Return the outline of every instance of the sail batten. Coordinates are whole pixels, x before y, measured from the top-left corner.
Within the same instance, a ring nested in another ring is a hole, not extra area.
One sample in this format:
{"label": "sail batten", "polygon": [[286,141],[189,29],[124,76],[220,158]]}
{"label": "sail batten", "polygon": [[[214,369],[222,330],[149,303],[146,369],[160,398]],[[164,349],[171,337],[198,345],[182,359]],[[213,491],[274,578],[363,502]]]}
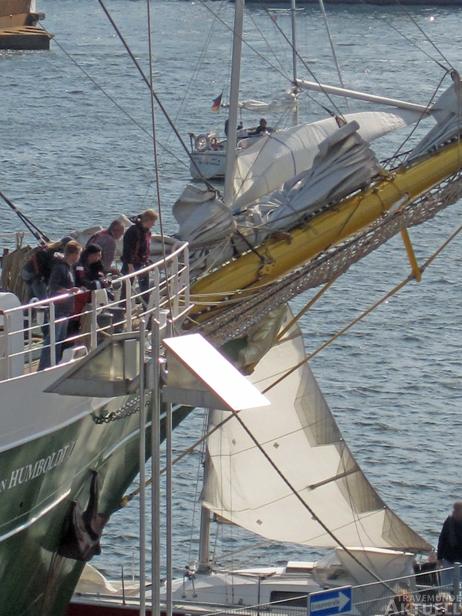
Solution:
{"label": "sail batten", "polygon": [[[344,545],[422,551],[430,549],[428,544],[387,507],[364,475],[346,444],[309,367],[306,363],[265,394],[271,401],[271,407],[242,411],[239,416],[268,455],[315,515],[311,515],[278,474],[239,423],[235,420],[229,421],[210,436],[208,442],[210,461],[208,479],[203,491],[203,505],[220,517],[273,541],[301,544],[319,547],[336,547],[336,540],[317,522],[318,518]],[[295,326],[290,337],[274,345],[258,364],[250,379],[261,391],[282,372],[298,364],[305,356],[302,334]],[[223,411],[212,411],[210,420],[212,429],[223,420]]]}

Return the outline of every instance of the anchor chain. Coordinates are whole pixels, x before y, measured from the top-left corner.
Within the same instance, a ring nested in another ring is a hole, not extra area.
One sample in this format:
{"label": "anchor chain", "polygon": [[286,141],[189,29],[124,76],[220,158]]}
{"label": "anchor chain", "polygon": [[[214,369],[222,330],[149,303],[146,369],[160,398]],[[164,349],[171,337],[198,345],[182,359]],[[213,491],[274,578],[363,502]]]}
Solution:
{"label": "anchor chain", "polygon": [[[96,425],[106,424],[126,418],[134,414],[139,412],[139,406],[140,398],[138,394],[137,396],[131,397],[120,409],[103,414],[91,413],[92,420]],[[146,391],[145,396],[145,408],[150,404],[152,394],[150,391]]]}

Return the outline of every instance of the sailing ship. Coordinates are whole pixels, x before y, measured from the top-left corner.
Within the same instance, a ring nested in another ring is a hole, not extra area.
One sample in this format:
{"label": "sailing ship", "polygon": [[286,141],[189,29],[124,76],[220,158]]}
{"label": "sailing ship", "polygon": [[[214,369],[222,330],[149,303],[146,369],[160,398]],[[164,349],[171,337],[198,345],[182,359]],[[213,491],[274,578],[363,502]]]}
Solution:
{"label": "sailing ship", "polygon": [[[273,151],[270,137],[253,152],[255,157],[241,177],[237,167],[233,199],[227,206],[212,191],[189,187],[173,208],[180,227],[179,236],[190,244],[194,325],[220,345],[233,340],[242,346],[241,366],[254,371],[250,379],[272,400],[271,410],[241,412],[238,420],[224,423],[221,412],[212,410],[201,531],[207,530],[209,513],[276,542],[335,548],[335,557],[320,563],[290,563],[286,566],[215,570],[207,551],[207,532],[203,532],[198,569],[173,582],[174,609],[180,613],[203,613],[282,600],[286,606],[306,604],[306,595],[322,588],[413,576],[412,563],[415,554],[428,552],[432,547],[384,504],[363,474],[342,437],[307,364],[300,330],[292,323],[289,328],[274,315],[299,293],[333,281],[353,264],[400,232],[413,271],[406,281],[418,279],[431,260],[419,267],[406,229],[429,219],[462,196],[460,153],[460,81],[457,73],[452,73],[453,83],[430,108],[409,108],[389,112],[363,112],[292,129],[297,138],[283,142],[280,151]],[[417,118],[430,114],[437,123],[394,169],[386,171],[374,156],[368,142]],[[70,614],[114,614],[136,608],[136,589],[122,595],[120,587],[94,578],[91,594],[79,593],[74,599]],[[367,587],[357,602],[368,607],[355,613],[372,615]],[[378,597],[375,589],[375,613],[383,613],[385,597]],[[250,346],[254,335],[259,351],[255,356]]]}
{"label": "sailing ship", "polygon": [[[87,319],[88,327],[84,333],[75,336],[70,348],[66,349],[61,362],[57,363],[56,325],[64,319],[55,317],[55,307],[68,296],[24,304],[11,292],[0,292],[0,392],[2,403],[0,451],[0,490],[3,496],[0,514],[0,600],[2,613],[10,615],[57,615],[63,613],[87,559],[99,551],[99,539],[102,528],[139,470],[139,413],[142,399],[149,408],[149,393],[134,392],[119,396],[65,395],[52,394],[46,390],[93,349],[99,349],[109,331],[132,330],[141,319],[159,318],[159,312],[171,298],[177,307],[170,313],[175,321],[181,318],[188,292],[187,247],[184,243],[165,260],[150,265],[148,271],[152,282],[146,295],[150,300],[144,310],[136,307],[141,295],[135,290],[135,276],[127,277],[121,282],[126,288],[126,299],[117,301],[111,308],[106,297],[95,298],[81,318]],[[43,326],[50,329],[51,368],[38,371],[37,366],[44,342],[41,334]],[[174,426],[186,416],[188,409],[178,407],[173,414]],[[20,250],[3,259],[3,273],[8,270],[8,260],[25,252]],[[166,292],[166,282],[159,282],[166,270],[172,284]],[[105,361],[106,370],[116,369],[113,358]]]}
{"label": "sailing ship", "polygon": [[48,50],[50,46],[50,41],[53,36],[37,24],[45,18],[45,14],[37,11],[35,0],[3,0],[0,4],[0,49],[9,50]]}
{"label": "sailing ship", "polygon": [[[426,221],[462,195],[460,127],[460,80],[454,71],[452,84],[431,109],[351,114],[291,129],[281,150],[270,155],[272,167],[261,167],[270,138],[262,138],[256,148],[260,154],[243,177],[234,172],[236,152],[230,152],[224,202],[213,191],[190,187],[173,207],[183,244],[167,256],[167,273],[163,258],[146,270],[151,279],[145,310],[136,301],[134,276],[125,277],[126,299],[118,301],[125,317],[112,316],[112,325],[102,322],[111,311],[111,302],[99,303],[95,294],[88,310],[90,330],[72,338],[62,364],[55,365],[55,341],[51,335],[52,368],[37,373],[35,364],[43,344],[36,315],[45,311],[51,333],[55,330],[54,299],[24,305],[11,293],[0,294],[2,312],[0,385],[2,405],[1,469],[0,488],[5,494],[0,515],[1,606],[10,614],[62,614],[89,555],[97,550],[102,525],[119,504],[125,490],[138,471],[140,397],[133,393],[120,397],[57,395],[48,391],[58,379],[85,360],[89,348],[96,352],[113,326],[131,331],[165,307],[182,331],[200,330],[219,347],[231,340],[243,340],[275,310],[303,292],[333,280],[395,234],[402,233],[413,270],[410,280],[422,275],[407,234],[407,227]],[[437,124],[404,160],[388,171],[379,163],[369,145],[371,140],[421,117],[430,114]],[[382,501],[370,490],[368,501],[358,503],[359,513],[372,511],[370,531],[380,549],[427,549],[427,544],[388,510],[377,510]],[[364,476],[343,448],[346,476],[329,466],[323,480],[310,479],[310,487],[331,477],[327,484],[313,490],[315,494],[327,489],[344,490],[344,483]],[[68,547],[68,530],[82,527],[80,510],[94,521],[90,545]],[[229,134],[236,135],[237,123],[238,79],[233,77]],[[226,514],[237,524],[240,520],[209,492],[205,504]],[[338,450],[337,433],[332,426],[329,435],[318,435],[328,450]],[[337,522],[322,511],[323,523],[330,532],[338,531]],[[173,421],[178,423],[189,411],[179,406]],[[257,518],[243,523],[261,528]],[[313,541],[317,536],[314,530],[304,538]],[[326,423],[330,416],[322,403]]]}

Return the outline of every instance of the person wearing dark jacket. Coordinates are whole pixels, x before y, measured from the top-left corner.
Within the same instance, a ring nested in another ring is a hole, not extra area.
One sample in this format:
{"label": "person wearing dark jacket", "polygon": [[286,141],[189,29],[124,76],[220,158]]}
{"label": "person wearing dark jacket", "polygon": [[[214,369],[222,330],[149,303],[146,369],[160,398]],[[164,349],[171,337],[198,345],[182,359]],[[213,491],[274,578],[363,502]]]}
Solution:
{"label": "person wearing dark jacket", "polygon": [[76,267],[76,278],[77,286],[84,287],[89,290],[93,290],[105,288],[109,287],[109,282],[106,277],[102,260],[102,250],[98,244],[88,244],[81,254],[80,260]]}
{"label": "person wearing dark jacket", "polygon": [[[123,241],[122,267],[121,272],[123,275],[130,274],[142,269],[148,265],[150,257],[151,229],[157,220],[157,215],[154,210],[148,209],[137,217],[134,224],[126,231]],[[140,291],[143,295],[148,289],[149,285],[149,274],[138,275],[138,282]],[[125,284],[123,290],[125,293]]]}
{"label": "person wearing dark jacket", "polygon": [[[442,568],[452,567],[457,562],[462,563],[462,501],[454,502],[452,514],[445,520],[439,537],[437,553],[437,558],[439,563]],[[440,571],[442,585],[452,585],[453,571]]]}
{"label": "person wearing dark jacket", "polygon": [[23,267],[21,273],[22,278],[27,285],[29,294],[29,300],[35,297],[40,300],[47,298],[47,289],[52,269],[55,263],[62,259],[62,252],[65,246],[72,238],[67,236],[56,242],[43,244],[33,250],[31,255]]}
{"label": "person wearing dark jacket", "polygon": [[[82,249],[79,243],[75,241],[69,241],[65,247],[63,260],[55,263],[52,268],[48,288],[50,297],[66,294],[74,294],[80,291],[76,283],[75,266],[79,259]],[[55,303],[55,351],[56,365],[61,360],[63,351],[63,344],[59,344],[66,339],[68,329],[69,319],[74,313],[74,297],[68,297]],[[50,333],[48,333],[44,340],[38,368],[40,370],[50,367],[51,363],[50,340]]]}

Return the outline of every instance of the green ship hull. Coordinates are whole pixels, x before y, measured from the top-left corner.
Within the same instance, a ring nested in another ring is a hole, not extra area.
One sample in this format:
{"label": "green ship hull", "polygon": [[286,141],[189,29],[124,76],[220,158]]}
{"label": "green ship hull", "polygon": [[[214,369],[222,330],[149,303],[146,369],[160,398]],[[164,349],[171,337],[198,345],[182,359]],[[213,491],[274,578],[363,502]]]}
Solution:
{"label": "green ship hull", "polygon": [[[93,475],[97,472],[99,491],[97,513],[109,517],[118,507],[122,496],[138,472],[139,422],[137,399],[132,397],[112,401],[106,405],[49,434],[36,438],[0,453],[0,581],[0,616],[59,616],[64,613],[85,563],[59,554],[72,516],[73,504],[77,500],[83,510],[87,507]],[[122,417],[101,423],[94,422],[100,417],[120,408],[129,409],[130,414],[122,412]],[[188,414],[189,409],[183,407],[175,410],[173,420],[174,427]],[[163,424],[160,437],[164,438]],[[151,454],[148,446],[147,457]]]}

